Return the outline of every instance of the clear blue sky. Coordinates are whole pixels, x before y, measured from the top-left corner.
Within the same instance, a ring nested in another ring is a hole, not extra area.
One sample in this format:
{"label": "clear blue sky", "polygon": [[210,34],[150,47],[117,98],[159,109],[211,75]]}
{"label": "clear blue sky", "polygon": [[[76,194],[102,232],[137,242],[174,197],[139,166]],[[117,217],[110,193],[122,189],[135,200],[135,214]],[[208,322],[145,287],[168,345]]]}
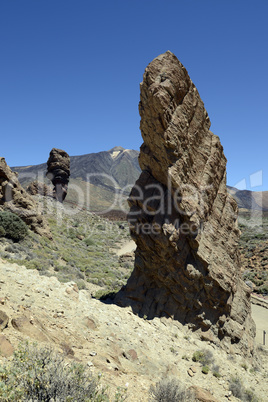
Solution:
{"label": "clear blue sky", "polygon": [[[248,190],[268,190],[267,136],[268,98],[268,0],[262,0],[105,0],[1,0],[0,5],[0,151],[0,156],[4,156],[9,166],[35,164],[45,162],[52,147],[62,148],[72,155],[76,155],[107,150],[117,145],[138,150],[142,142],[139,127],[138,103],[139,99],[139,86],[145,68],[152,59],[167,50],[172,51],[186,67],[204,102],[212,123],[211,130],[220,136],[228,162],[228,185],[235,185],[245,179]],[[263,187],[259,186],[260,176],[254,175],[250,186],[250,175],[263,170]]]}

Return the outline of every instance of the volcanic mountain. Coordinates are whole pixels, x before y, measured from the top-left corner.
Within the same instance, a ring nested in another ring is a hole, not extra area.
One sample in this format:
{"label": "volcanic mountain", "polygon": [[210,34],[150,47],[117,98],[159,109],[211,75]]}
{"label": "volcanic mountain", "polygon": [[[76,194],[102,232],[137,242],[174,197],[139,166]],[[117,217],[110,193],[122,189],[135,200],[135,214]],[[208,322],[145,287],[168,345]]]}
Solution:
{"label": "volcanic mountain", "polygon": [[[78,201],[77,187],[84,193],[90,192],[90,203],[86,208],[98,211],[105,209],[115,201],[115,193],[119,193],[126,199],[131,188],[138,178],[141,172],[138,161],[139,151],[117,146],[107,151],[105,151],[70,157],[70,167],[71,175],[69,192],[66,200],[73,203]],[[268,211],[268,191],[260,192],[254,192],[246,190],[239,190],[233,187],[228,186],[228,191],[236,200],[240,210],[246,212],[250,210],[263,211]],[[25,187],[34,180],[40,180],[48,183],[45,177],[46,167],[46,163],[36,165],[12,167],[12,170],[18,171],[20,183]],[[115,208],[120,207],[116,203]]]}

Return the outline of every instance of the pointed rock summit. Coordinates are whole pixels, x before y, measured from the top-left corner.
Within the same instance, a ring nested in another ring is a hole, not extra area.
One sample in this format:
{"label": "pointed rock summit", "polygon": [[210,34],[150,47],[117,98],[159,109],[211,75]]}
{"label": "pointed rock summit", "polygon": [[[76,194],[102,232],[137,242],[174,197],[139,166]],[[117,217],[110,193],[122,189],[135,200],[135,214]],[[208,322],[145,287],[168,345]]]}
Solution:
{"label": "pointed rock summit", "polygon": [[169,51],[155,58],[146,68],[141,85],[139,110],[141,118],[140,128],[144,142],[141,147],[139,161],[142,172],[131,192],[129,199],[130,211],[128,217],[132,237],[137,245],[134,270],[126,285],[117,295],[116,302],[121,305],[131,305],[135,313],[149,318],[165,316],[173,318],[200,334],[200,338],[222,346],[227,351],[249,355],[253,352],[255,329],[255,325],[251,317],[250,293],[241,278],[238,249],[239,231],[237,223],[237,203],[226,191],[226,160],[219,138],[210,131],[210,120],[197,90],[184,67],[174,55]]}

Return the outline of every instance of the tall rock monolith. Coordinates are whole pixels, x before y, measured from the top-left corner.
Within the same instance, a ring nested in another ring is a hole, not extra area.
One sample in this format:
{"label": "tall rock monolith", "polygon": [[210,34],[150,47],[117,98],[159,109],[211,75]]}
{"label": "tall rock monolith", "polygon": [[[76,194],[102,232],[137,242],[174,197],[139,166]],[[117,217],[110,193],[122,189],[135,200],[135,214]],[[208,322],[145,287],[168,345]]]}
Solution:
{"label": "tall rock monolith", "polygon": [[116,302],[122,306],[130,305],[135,313],[149,318],[166,316],[187,325],[203,339],[208,340],[222,346],[225,350],[248,355],[252,354],[254,346],[255,326],[251,316],[250,293],[241,278],[238,248],[239,232],[237,221],[238,208],[235,201],[226,191],[226,160],[219,138],[210,131],[210,120],[197,90],[184,67],[174,55],[169,51],[155,58],[146,68],[141,85],[139,110],[141,118],[140,128],[144,142],[140,150],[139,162],[142,172],[131,192],[129,199],[130,211],[128,217],[132,237],[137,244],[134,269],[126,285],[116,296]]}
{"label": "tall rock monolith", "polygon": [[47,176],[52,182],[54,186],[53,195],[58,201],[63,202],[67,194],[68,189],[68,185],[70,173],[70,158],[67,152],[57,148],[53,148],[50,153],[49,158],[47,162]]}

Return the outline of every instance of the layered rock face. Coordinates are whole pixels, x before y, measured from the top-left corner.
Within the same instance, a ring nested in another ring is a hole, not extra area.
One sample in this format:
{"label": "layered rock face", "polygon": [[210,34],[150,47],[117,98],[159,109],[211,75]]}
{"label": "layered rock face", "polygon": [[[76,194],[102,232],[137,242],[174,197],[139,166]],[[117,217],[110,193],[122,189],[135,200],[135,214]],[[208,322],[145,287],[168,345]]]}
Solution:
{"label": "layered rock face", "polygon": [[140,127],[144,142],[141,147],[139,161],[142,172],[131,192],[129,199],[130,211],[128,217],[132,237],[137,245],[134,270],[126,285],[116,297],[116,302],[121,305],[131,305],[135,312],[150,319],[156,316],[171,317],[199,332],[201,337],[222,346],[227,350],[250,355],[253,350],[255,331],[255,325],[251,317],[250,295],[241,278],[237,245],[240,233],[237,224],[237,205],[233,198],[227,194],[226,183],[226,160],[219,138],[210,131],[210,120],[197,90],[184,67],[170,51],[154,59],[146,68],[141,86],[141,97],[139,108],[141,119]]}
{"label": "layered rock face", "polygon": [[69,178],[70,174],[70,158],[68,154],[64,151],[59,149],[53,148],[50,153],[49,158],[47,162],[47,176],[52,182],[54,186],[53,195],[58,201],[63,202],[67,194]]}
{"label": "layered rock face", "polygon": [[34,200],[23,188],[20,184],[16,173],[12,171],[6,163],[5,158],[0,158],[0,209],[7,210],[19,216],[32,230],[40,235],[52,238],[52,236],[46,222],[38,210],[38,206]]}

